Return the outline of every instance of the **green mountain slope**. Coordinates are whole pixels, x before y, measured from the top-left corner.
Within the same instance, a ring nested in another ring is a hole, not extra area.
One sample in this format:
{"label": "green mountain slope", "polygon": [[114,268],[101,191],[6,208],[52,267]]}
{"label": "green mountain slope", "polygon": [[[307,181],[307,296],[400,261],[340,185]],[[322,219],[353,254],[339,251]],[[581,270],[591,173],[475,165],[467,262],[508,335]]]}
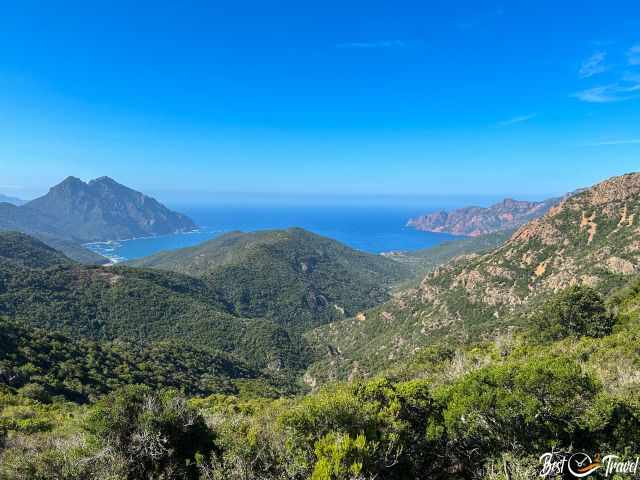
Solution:
{"label": "green mountain slope", "polygon": [[496,248],[506,242],[514,232],[514,230],[505,230],[480,236],[464,238],[446,242],[429,248],[419,250],[404,252],[392,252],[384,254],[385,256],[408,266],[415,271],[416,276],[427,273],[459,256],[487,252]]}
{"label": "green mountain slope", "polygon": [[353,250],[333,240],[296,228],[285,230],[263,231],[251,233],[232,232],[195,247],[160,254],[133,262],[129,265],[171,270],[201,278],[240,316],[269,318],[285,326],[301,329],[354,315],[359,310],[373,306],[388,299],[390,286],[410,276],[411,272],[407,266],[383,257]]}
{"label": "green mountain slope", "polygon": [[109,259],[90,250],[75,242],[46,234],[33,234],[32,236],[36,238],[52,248],[59,251],[69,258],[85,265],[103,265],[111,263]]}
{"label": "green mountain slope", "polygon": [[532,309],[550,293],[574,284],[590,285],[605,293],[625,283],[630,276],[637,272],[640,261],[640,231],[637,224],[640,211],[640,173],[613,178],[567,198],[543,217],[524,225],[502,246],[486,254],[458,259],[439,268],[425,278],[417,288],[401,292],[391,301],[354,318],[321,327],[310,334],[308,339],[318,344],[321,351],[328,352],[324,360],[312,370],[317,373],[333,369],[342,376],[352,374],[357,370],[369,372],[409,355],[424,346],[445,338],[455,342],[475,340],[498,329],[525,322],[522,314]]}
{"label": "green mountain slope", "polygon": [[[620,452],[634,467],[634,453],[626,454],[629,448],[640,443],[640,384],[639,286],[637,282],[608,298],[609,309],[592,289],[581,287],[568,289],[593,298],[593,302],[557,305],[567,289],[545,302],[543,309],[560,306],[550,320],[570,322],[579,317],[594,327],[603,314],[611,319],[615,329],[593,335],[577,332],[553,341],[541,341],[535,332],[511,332],[464,346],[440,345],[422,350],[407,363],[397,364],[377,378],[332,384],[302,397],[272,400],[223,395],[189,399],[177,392],[128,386],[88,406],[42,400],[38,385],[28,384],[16,390],[9,388],[0,393],[0,418],[7,440],[0,454],[0,472],[11,479],[34,478],[59,478],[58,471],[71,472],[69,478],[127,478],[132,470],[141,478],[157,475],[173,478],[179,466],[197,464],[201,470],[190,478],[258,479],[295,478],[349,479],[353,478],[462,480],[486,478],[494,480],[538,478],[543,467],[539,452],[553,451],[558,462],[577,452]],[[163,438],[163,448],[157,448],[156,438]],[[106,448],[110,456],[102,460]]]}
{"label": "green mountain slope", "polygon": [[38,240],[18,232],[4,232],[0,231],[0,262],[5,262],[17,266],[29,268],[38,268],[42,269],[57,266],[69,266],[74,263],[61,253]]}
{"label": "green mountain slope", "polygon": [[233,354],[253,367],[276,372],[283,369],[285,376],[304,367],[309,362],[305,342],[269,320],[240,318],[234,315],[224,300],[202,280],[176,273],[123,267],[85,267],[68,261],[37,241],[23,235],[5,235],[4,248],[0,257],[0,314],[20,321],[27,325],[61,331],[73,336],[81,336],[97,340],[123,339],[141,344],[167,340],[177,340],[211,352],[225,351]]}
{"label": "green mountain slope", "polygon": [[6,386],[32,395],[37,391],[39,398],[60,395],[77,403],[96,399],[100,396],[128,384],[145,384],[154,388],[173,387],[191,395],[203,395],[217,393],[235,394],[250,384],[263,382],[265,391],[280,387],[278,383],[229,354],[199,349],[175,340],[141,344],[121,340],[115,341],[96,341],[43,329],[30,327],[0,317],[0,382]]}

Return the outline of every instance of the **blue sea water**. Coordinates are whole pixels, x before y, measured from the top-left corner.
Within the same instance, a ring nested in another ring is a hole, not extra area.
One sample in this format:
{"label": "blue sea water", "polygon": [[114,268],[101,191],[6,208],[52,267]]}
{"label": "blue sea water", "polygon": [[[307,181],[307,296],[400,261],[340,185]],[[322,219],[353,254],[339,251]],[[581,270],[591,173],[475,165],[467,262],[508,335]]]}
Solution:
{"label": "blue sea water", "polygon": [[182,206],[173,208],[188,215],[200,228],[194,232],[173,234],[155,237],[89,244],[90,249],[116,261],[135,259],[163,251],[193,246],[226,232],[237,230],[246,232],[259,230],[298,227],[335,239],[359,250],[374,253],[393,251],[409,251],[430,247],[459,237],[446,234],[420,232],[405,225],[409,218],[425,213],[425,208],[397,206],[294,206],[272,205],[213,205],[209,206]]}

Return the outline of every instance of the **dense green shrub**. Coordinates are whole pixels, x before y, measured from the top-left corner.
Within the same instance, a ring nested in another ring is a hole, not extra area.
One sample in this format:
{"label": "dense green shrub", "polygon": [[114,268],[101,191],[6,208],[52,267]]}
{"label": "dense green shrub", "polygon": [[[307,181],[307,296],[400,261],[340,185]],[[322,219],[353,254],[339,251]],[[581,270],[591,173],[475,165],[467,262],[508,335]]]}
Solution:
{"label": "dense green shrub", "polygon": [[211,452],[213,447],[213,438],[202,417],[188,405],[185,398],[172,390],[157,392],[143,386],[130,386],[108,396],[95,406],[86,422],[85,428],[96,437],[101,447],[119,459],[127,479],[174,478],[184,478],[195,479],[199,476],[197,462]]}
{"label": "dense green shrub", "polygon": [[556,359],[549,357],[525,362],[486,367],[466,375],[452,385],[441,388],[437,395],[443,406],[444,429],[436,433],[446,437],[461,461],[471,468],[477,467],[483,459],[501,452],[544,452],[554,448],[570,446],[578,438],[587,434],[582,429],[581,418],[598,391],[597,383],[587,374],[581,373],[579,365],[566,358]]}
{"label": "dense green shrub", "polygon": [[602,337],[611,333],[613,325],[613,318],[606,309],[604,301],[598,292],[587,286],[572,286],[558,293],[545,302],[540,309],[534,313],[534,327],[540,337],[546,340],[556,340],[571,336],[579,336]]}
{"label": "dense green shrub", "polygon": [[[324,479],[378,478],[383,479],[415,478],[442,470],[442,462],[438,457],[441,441],[429,441],[426,436],[427,426],[432,421],[441,422],[439,412],[430,394],[428,382],[418,381],[395,384],[381,377],[367,382],[332,387],[297,401],[279,401],[244,414],[248,407],[218,398],[215,405],[211,405],[211,416],[217,436],[217,443],[223,454],[215,458],[214,472],[224,472],[230,478],[273,479],[277,478]],[[253,476],[235,478],[231,475],[249,468]],[[230,407],[237,413],[230,421],[226,413]]]}
{"label": "dense green shrub", "polygon": [[315,455],[317,460],[310,480],[349,480],[360,477],[366,465],[371,462],[371,458],[374,454],[375,446],[368,444],[365,436],[361,434],[354,438],[349,435],[337,434],[332,432],[319,439],[315,445]]}

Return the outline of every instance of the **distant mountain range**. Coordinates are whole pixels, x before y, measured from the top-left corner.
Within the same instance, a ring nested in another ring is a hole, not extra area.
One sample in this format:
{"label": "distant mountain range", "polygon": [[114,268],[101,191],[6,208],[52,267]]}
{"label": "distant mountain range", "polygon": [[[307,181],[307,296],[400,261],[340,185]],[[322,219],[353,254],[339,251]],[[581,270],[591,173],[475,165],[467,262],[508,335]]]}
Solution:
{"label": "distant mountain range", "polygon": [[0,195],[0,203],[9,203],[18,206],[22,205],[27,202],[25,201],[15,197],[8,196],[1,194]]}
{"label": "distant mountain range", "polygon": [[80,244],[95,241],[115,240],[171,233],[195,228],[194,222],[184,215],[171,211],[154,199],[124,186],[107,177],[102,177],[86,183],[75,177],[69,177],[61,183],[51,188],[47,194],[21,206],[0,202],[0,230],[14,230],[29,234],[60,250],[70,257],[85,263],[106,263],[106,259],[83,248]]}
{"label": "distant mountain range", "polygon": [[554,198],[539,202],[519,201],[511,199],[506,199],[501,202],[486,208],[474,206],[458,209],[450,212],[440,211],[410,219],[407,225],[422,231],[437,232],[468,236],[479,236],[503,230],[507,230],[516,228],[535,218],[541,217],[553,206],[560,202],[561,198]]}
{"label": "distant mountain range", "polygon": [[[640,285],[640,173],[613,178],[566,198],[520,228],[458,240],[423,251],[370,255],[298,228],[247,233],[233,232],[192,248],[163,253],[125,265],[87,266],[73,261],[38,240],[19,232],[0,232],[0,386],[2,390],[0,471],[18,478],[58,478],[62,470],[74,478],[196,478],[177,474],[174,465],[198,465],[207,478],[431,478],[442,479],[501,478],[533,478],[539,474],[538,450],[552,446],[558,451],[621,451],[639,443]],[[69,215],[100,211],[91,184],[78,185],[74,179],[52,198],[60,207],[55,213],[0,203],[5,219],[66,236],[66,228],[95,236],[102,217],[86,213],[89,225],[80,229]],[[212,471],[204,455],[171,461],[184,445],[211,445]],[[116,232],[132,231],[140,213],[110,223]],[[68,219],[58,227],[54,216]]]}
{"label": "distant mountain range", "polygon": [[[240,363],[258,371],[299,373],[309,366],[310,385],[354,374],[371,374],[437,341],[465,342],[526,322],[528,312],[554,292],[574,284],[589,284],[606,294],[640,272],[640,239],[637,228],[640,211],[640,174],[628,174],[548,202],[519,202],[508,200],[487,209],[472,207],[448,215],[473,222],[475,230],[497,228],[497,232],[447,244],[423,251],[376,255],[356,251],[338,242],[298,228],[247,233],[231,232],[194,247],[158,254],[114,267],[83,267],[34,239],[12,232],[0,237],[0,313],[40,328],[60,329],[95,340],[149,342],[179,339],[201,349],[235,355]],[[49,202],[40,199],[21,207],[0,203],[0,217],[15,230],[26,222],[33,231],[55,238],[94,238],[101,235],[134,235],[144,232],[191,226],[184,216],[169,211],[156,202],[104,178],[86,184],[71,177],[48,193]],[[513,231],[504,229],[532,216],[536,217]],[[422,272],[422,280],[413,277]]]}

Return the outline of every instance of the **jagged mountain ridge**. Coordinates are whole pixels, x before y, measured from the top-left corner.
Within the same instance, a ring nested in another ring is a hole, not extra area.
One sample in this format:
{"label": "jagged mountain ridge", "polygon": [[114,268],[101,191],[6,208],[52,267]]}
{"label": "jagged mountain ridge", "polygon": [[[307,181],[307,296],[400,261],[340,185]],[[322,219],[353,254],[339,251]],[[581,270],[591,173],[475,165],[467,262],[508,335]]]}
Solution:
{"label": "jagged mountain ridge", "polygon": [[545,214],[551,207],[559,202],[559,197],[539,202],[521,201],[510,199],[506,199],[489,207],[472,206],[454,210],[450,212],[440,211],[410,219],[406,224],[422,231],[434,232],[470,236],[479,236],[503,230],[514,229],[531,220]]}
{"label": "jagged mountain ridge", "polygon": [[58,228],[68,232],[77,241],[85,242],[107,240],[114,240],[171,233],[195,228],[193,221],[184,215],[170,210],[154,199],[120,184],[108,177],[101,177],[86,183],[75,177],[69,177],[61,183],[51,188],[47,194],[26,204],[25,207],[40,212],[54,219]]}
{"label": "jagged mountain ridge", "polygon": [[460,340],[475,338],[526,320],[523,315],[546,295],[573,284],[588,284],[606,293],[621,285],[640,269],[640,174],[635,173],[612,178],[564,199],[544,216],[519,228],[505,244],[486,254],[465,256],[440,267],[425,277],[417,288],[404,291],[382,306],[361,313],[354,318],[315,329],[309,336],[312,341],[330,352],[329,356],[312,370],[312,376],[324,369],[343,376],[359,370],[370,372],[393,360],[410,354],[419,348],[446,336]]}

